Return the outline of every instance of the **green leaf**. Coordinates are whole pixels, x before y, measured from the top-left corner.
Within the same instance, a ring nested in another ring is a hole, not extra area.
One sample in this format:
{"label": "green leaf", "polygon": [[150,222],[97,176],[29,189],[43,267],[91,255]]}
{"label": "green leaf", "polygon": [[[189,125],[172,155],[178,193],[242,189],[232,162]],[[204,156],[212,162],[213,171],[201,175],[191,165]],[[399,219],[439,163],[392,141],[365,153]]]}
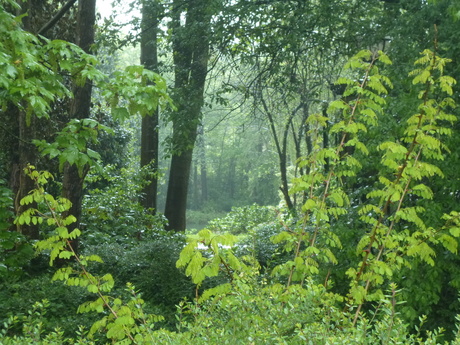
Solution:
{"label": "green leaf", "polygon": [[68,251],[61,251],[59,254],[59,258],[65,259],[69,259],[75,255],[72,252]]}
{"label": "green leaf", "polygon": [[87,290],[92,293],[98,293],[99,290],[98,289],[97,285],[91,284],[87,286]]}

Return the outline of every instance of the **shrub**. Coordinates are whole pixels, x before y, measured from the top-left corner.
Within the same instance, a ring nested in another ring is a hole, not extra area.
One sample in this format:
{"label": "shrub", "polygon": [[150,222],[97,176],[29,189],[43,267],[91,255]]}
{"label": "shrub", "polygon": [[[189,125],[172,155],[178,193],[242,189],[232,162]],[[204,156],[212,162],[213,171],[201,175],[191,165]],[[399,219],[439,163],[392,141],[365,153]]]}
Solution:
{"label": "shrub", "polygon": [[231,211],[224,217],[210,221],[208,226],[210,230],[218,232],[228,232],[236,235],[246,233],[250,229],[254,228],[256,225],[270,221],[274,218],[276,214],[274,208],[269,206],[259,206],[255,204],[254,205],[241,207],[233,207]]}
{"label": "shrub", "polygon": [[175,321],[173,315],[179,302],[185,298],[193,298],[194,287],[186,276],[175,265],[180,252],[184,246],[185,240],[183,235],[179,233],[159,232],[145,236],[144,240],[132,245],[128,245],[114,242],[90,246],[85,249],[85,253],[99,255],[105,263],[94,266],[94,272],[98,274],[111,273],[116,281],[116,289],[120,294],[128,281],[142,292],[142,296],[146,303],[146,308],[158,314],[165,316],[167,325],[172,326]]}
{"label": "shrub", "polygon": [[235,249],[237,256],[241,257],[244,255],[253,255],[260,265],[260,266],[269,271],[274,267],[287,259],[291,255],[285,252],[282,245],[273,243],[270,239],[275,235],[279,234],[283,226],[276,221],[272,221],[258,225],[247,231],[247,235],[239,242],[237,248]]}
{"label": "shrub", "polygon": [[5,186],[6,184],[5,180],[0,179],[0,279],[12,279],[22,274],[22,267],[28,263],[33,256],[34,252],[32,247],[21,234],[15,231],[9,231],[12,225],[13,214],[12,210],[13,202],[13,196],[11,190]]}
{"label": "shrub", "polygon": [[[0,284],[0,289],[2,292],[0,295],[0,324],[8,323],[8,320],[12,317],[16,317],[15,322],[8,327],[8,334],[13,334],[20,333],[25,324],[31,320],[40,321],[40,326],[41,332],[46,333],[52,332],[54,329],[59,328],[61,333],[66,336],[74,336],[79,326],[83,325],[89,328],[96,319],[95,315],[81,314],[76,313],[78,306],[87,300],[90,296],[82,287],[75,290],[64,288],[60,282],[50,282],[52,275],[51,273],[47,274],[42,274],[38,276],[24,276],[20,280],[13,280],[5,281]],[[47,300],[46,307],[46,316],[43,314],[29,314],[30,307],[38,301]]]}
{"label": "shrub", "polygon": [[165,221],[164,217],[160,215],[152,215],[150,210],[145,210],[139,203],[139,197],[142,187],[145,183],[144,170],[137,170],[133,167],[123,168],[119,172],[112,166],[105,166],[101,177],[92,176],[90,180],[94,185],[98,185],[102,187],[93,189],[83,200],[82,230],[85,230],[81,240],[83,245],[97,244],[103,242],[135,243],[139,239],[163,228]]}

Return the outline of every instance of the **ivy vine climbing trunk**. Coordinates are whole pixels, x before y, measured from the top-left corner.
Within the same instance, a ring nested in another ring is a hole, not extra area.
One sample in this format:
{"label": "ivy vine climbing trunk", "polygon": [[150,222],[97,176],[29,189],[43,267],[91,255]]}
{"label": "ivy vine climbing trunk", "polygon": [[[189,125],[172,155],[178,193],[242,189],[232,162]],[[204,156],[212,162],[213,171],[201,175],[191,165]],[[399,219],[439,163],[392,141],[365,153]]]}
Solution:
{"label": "ivy vine climbing trunk", "polygon": [[[151,113],[142,117],[141,142],[141,167],[150,165],[151,172],[149,184],[144,187],[141,199],[141,203],[145,209],[155,213],[157,208],[157,199],[158,179],[157,175],[158,169],[158,150],[159,146],[158,123],[158,108]],[[156,1],[142,1],[142,21],[141,26],[142,30],[141,43],[141,64],[148,69],[158,73],[158,63],[157,44],[158,28],[160,12],[160,4]]]}
{"label": "ivy vine climbing trunk", "polygon": [[[69,226],[69,232],[79,227],[82,210],[83,183],[90,166],[86,166],[79,171],[79,167],[75,164],[70,165],[67,162],[64,167],[64,173],[62,191],[62,196],[70,200],[72,205],[68,213],[76,217],[77,221]],[[79,0],[78,5],[77,34],[77,43],[85,52],[89,53],[94,42],[96,15],[96,0]],[[69,115],[71,119],[84,119],[90,116],[92,84],[87,81],[81,86],[76,85],[73,90],[74,96]],[[74,243],[74,249],[78,250],[78,243]]]}
{"label": "ivy vine climbing trunk", "polygon": [[175,74],[175,88],[173,97],[177,110],[172,115],[173,132],[171,140],[172,155],[165,211],[165,215],[168,220],[167,230],[184,231],[186,226],[186,208],[193,149],[197,135],[197,128],[200,122],[201,110],[204,100],[204,89],[208,66],[209,54],[209,31],[211,15],[211,0],[198,0],[192,1],[174,0],[173,5],[171,27],[173,38],[173,50]]}

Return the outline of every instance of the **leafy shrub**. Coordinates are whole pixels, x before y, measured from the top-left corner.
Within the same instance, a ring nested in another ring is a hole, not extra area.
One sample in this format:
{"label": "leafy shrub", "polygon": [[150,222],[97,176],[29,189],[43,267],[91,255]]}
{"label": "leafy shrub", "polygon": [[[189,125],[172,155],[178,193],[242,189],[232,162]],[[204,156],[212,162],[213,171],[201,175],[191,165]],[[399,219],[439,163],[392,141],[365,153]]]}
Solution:
{"label": "leafy shrub", "polygon": [[65,336],[74,335],[75,331],[79,326],[84,325],[89,328],[95,320],[95,316],[87,314],[77,314],[76,312],[79,305],[88,299],[89,295],[82,287],[75,290],[64,288],[61,283],[51,282],[52,273],[44,274],[37,276],[32,276],[22,277],[20,281],[11,279],[0,284],[0,288],[2,292],[0,295],[0,324],[7,322],[9,318],[15,316],[16,318],[15,322],[9,326],[9,334],[13,334],[18,333],[27,321],[27,317],[30,319],[34,319],[36,315],[30,315],[29,310],[32,305],[38,301],[47,299],[46,308],[46,317],[41,315],[41,331],[48,333],[58,327]]}
{"label": "leafy shrub", "polygon": [[236,235],[245,233],[257,225],[263,223],[270,221],[275,217],[275,208],[268,206],[259,206],[255,204],[254,205],[241,207],[233,207],[231,211],[225,217],[216,219],[209,222],[209,229],[218,232],[228,232]]}
{"label": "leafy shrub", "polygon": [[[87,333],[80,326],[78,331],[72,333],[77,338],[69,338],[65,337],[64,332],[58,327],[53,330],[48,330],[44,327],[48,320],[47,314],[50,305],[49,301],[45,299],[40,302],[36,302],[33,306],[25,315],[19,316],[11,316],[8,320],[3,323],[4,329],[0,330],[0,339],[2,345],[27,345],[31,344],[48,345],[75,344],[83,345],[85,344],[92,345],[96,344],[91,340],[85,338]],[[12,335],[11,330],[19,327],[21,329],[20,334]]]}
{"label": "leafy shrub", "polygon": [[22,272],[22,267],[28,263],[33,256],[34,252],[32,247],[21,234],[15,231],[8,231],[12,225],[13,214],[12,210],[13,202],[13,198],[11,190],[5,186],[6,182],[0,179],[0,278],[6,279],[10,279],[14,276],[19,276]]}
{"label": "leafy shrub", "polygon": [[284,261],[289,257],[289,253],[284,252],[282,245],[273,243],[270,239],[282,230],[282,226],[278,222],[274,221],[257,225],[248,231],[246,236],[239,242],[236,251],[237,256],[241,257],[244,255],[253,255],[260,265],[265,269],[269,270]]}
{"label": "leafy shrub", "polygon": [[193,298],[194,287],[186,276],[175,265],[180,252],[184,246],[185,240],[183,235],[179,233],[161,232],[146,236],[144,240],[132,245],[128,245],[114,242],[86,247],[85,252],[99,255],[105,263],[95,265],[94,272],[100,274],[111,272],[116,282],[116,287],[118,292],[122,291],[127,282],[133,283],[135,287],[141,291],[143,299],[147,302],[147,308],[154,308],[154,312],[165,316],[168,323],[175,324],[171,318],[176,309],[176,305],[184,298]]}
{"label": "leafy shrub", "polygon": [[118,174],[114,166],[105,166],[103,172],[102,177],[93,176],[90,180],[93,184],[102,186],[90,191],[89,195],[85,196],[83,203],[82,230],[86,230],[82,239],[83,244],[94,244],[105,242],[133,243],[150,233],[163,228],[165,220],[161,215],[153,215],[142,207],[139,202],[142,186],[146,183],[144,177],[145,171],[135,169],[134,167],[122,168]]}

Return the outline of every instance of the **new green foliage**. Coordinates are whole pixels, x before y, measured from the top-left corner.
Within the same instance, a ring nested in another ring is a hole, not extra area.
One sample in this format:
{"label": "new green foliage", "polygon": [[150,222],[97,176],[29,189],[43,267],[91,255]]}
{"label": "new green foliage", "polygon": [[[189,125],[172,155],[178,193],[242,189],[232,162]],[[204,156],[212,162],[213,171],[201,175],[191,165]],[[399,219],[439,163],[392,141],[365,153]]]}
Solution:
{"label": "new green foliage", "polygon": [[[272,242],[282,245],[289,254],[273,269],[270,281],[261,275],[253,257],[238,257],[234,252],[238,238],[232,234],[218,233],[205,229],[189,237],[180,254],[176,266],[182,268],[196,286],[196,301],[180,303],[177,319],[178,331],[153,330],[154,324],[161,318],[144,313],[141,300],[132,287],[127,286],[132,298],[126,303],[111,294],[115,281],[110,274],[95,275],[90,272],[91,263],[101,263],[100,257],[93,255],[77,255],[72,248],[72,240],[80,234],[78,229],[69,233],[66,227],[75,220],[72,216],[61,216],[70,206],[66,200],[59,200],[46,193],[43,186],[51,176],[47,172],[28,171],[38,186],[20,202],[44,204],[41,208],[28,210],[17,218],[18,223],[46,223],[55,229],[36,245],[39,250],[49,252],[51,264],[57,260],[74,259],[74,265],[57,269],[53,279],[84,289],[97,297],[80,305],[79,312],[97,312],[102,317],[90,328],[90,337],[100,331],[114,343],[229,344],[275,343],[284,344],[303,344],[312,340],[318,344],[370,343],[397,344],[438,344],[443,330],[409,334],[404,321],[398,317],[400,291],[393,281],[400,272],[423,264],[435,265],[439,251],[457,253],[460,219],[457,211],[442,216],[443,226],[435,227],[425,220],[424,214],[427,204],[433,197],[433,191],[429,186],[430,179],[443,177],[442,170],[435,164],[446,156],[445,136],[450,135],[452,123],[457,119],[448,113],[454,103],[449,96],[456,81],[442,74],[447,61],[427,49],[416,63],[416,69],[411,76],[420,103],[415,114],[408,118],[401,138],[397,141],[387,139],[374,147],[364,140],[367,131],[378,124],[378,117],[385,116],[390,81],[382,72],[391,62],[385,54],[366,51],[358,53],[347,65],[348,69],[338,83],[347,85],[343,98],[330,104],[327,117],[323,114],[310,115],[309,120],[312,152],[298,163],[308,168],[308,173],[294,180],[292,192],[305,198],[297,219],[279,217]],[[361,168],[363,158],[371,151],[381,153],[381,164],[366,201],[356,202],[349,191]],[[328,291],[330,272],[338,262],[347,230],[358,234],[346,262],[341,264],[346,270],[350,288],[341,294]],[[358,214],[348,229],[338,228],[339,221],[350,214]],[[225,277],[211,288],[201,292],[206,278]],[[332,122],[329,133],[334,144],[326,145],[322,134],[328,121]],[[238,228],[252,220],[255,216],[236,222]],[[455,334],[452,344],[457,344],[459,335]],[[49,334],[59,340],[59,333]],[[357,210],[350,210],[350,205],[357,206]],[[421,328],[426,319],[421,317]]]}
{"label": "new green foliage", "polygon": [[288,286],[294,281],[302,281],[306,276],[318,273],[319,263],[337,263],[332,249],[342,247],[339,238],[331,228],[332,220],[346,214],[349,202],[344,185],[344,179],[354,176],[361,166],[360,162],[349,153],[350,148],[367,154],[368,150],[358,134],[367,130],[367,126],[376,124],[378,114],[383,112],[382,105],[385,101],[381,95],[388,94],[385,84],[391,87],[391,81],[380,73],[376,63],[391,64],[389,58],[382,52],[375,54],[369,51],[362,51],[356,55],[346,64],[346,68],[362,76],[359,82],[343,77],[336,82],[347,86],[342,99],[332,102],[329,106],[328,113],[337,118],[330,130],[331,135],[338,135],[338,144],[334,147],[324,147],[321,133],[329,119],[320,114],[311,115],[308,120],[310,125],[313,148],[309,156],[299,162],[300,166],[309,166],[309,173],[294,180],[292,193],[304,192],[306,200],[302,207],[302,218],[295,226],[289,227],[274,238],[275,243],[286,242],[286,249],[294,252],[294,259],[276,267],[273,273],[288,276]]}
{"label": "new green foliage", "polygon": [[128,341],[136,343],[148,343],[151,325],[155,322],[162,320],[160,316],[150,315],[145,315],[142,308],[143,301],[136,293],[133,286],[128,283],[128,290],[132,297],[127,303],[109,294],[115,285],[111,274],[105,274],[101,276],[96,276],[90,273],[89,268],[92,262],[103,262],[98,255],[78,255],[73,248],[72,241],[82,234],[78,228],[69,233],[66,226],[76,221],[74,216],[62,216],[71,206],[69,201],[65,199],[56,199],[45,191],[45,186],[48,181],[52,177],[50,173],[36,170],[33,166],[28,166],[26,173],[34,181],[36,188],[30,194],[21,200],[22,205],[34,203],[43,207],[45,211],[34,208],[30,208],[16,218],[17,223],[27,224],[34,223],[46,223],[54,228],[52,232],[35,244],[37,251],[49,253],[51,267],[57,260],[64,261],[72,258],[76,264],[62,267],[57,269],[52,279],[63,281],[66,285],[86,288],[89,293],[96,295],[96,300],[85,302],[78,308],[78,313],[93,312],[105,314],[101,319],[94,323],[88,334],[90,338],[103,328],[107,338],[111,339],[116,343],[124,343]]}
{"label": "new green foliage", "polygon": [[407,200],[432,199],[431,189],[426,185],[427,179],[437,176],[442,177],[442,172],[433,162],[444,159],[442,137],[451,134],[449,124],[456,120],[456,116],[446,113],[455,104],[451,98],[442,96],[440,92],[452,93],[451,86],[456,82],[451,78],[443,75],[443,69],[448,60],[439,57],[429,50],[425,50],[416,62],[417,69],[410,73],[414,85],[421,85],[418,97],[420,101],[418,112],[408,119],[404,135],[399,142],[384,142],[377,147],[382,153],[382,167],[379,179],[382,188],[376,188],[366,196],[374,202],[364,206],[360,211],[362,221],[368,224],[372,229],[361,238],[357,253],[361,253],[362,260],[357,269],[350,268],[347,273],[351,279],[350,300],[359,305],[358,312],[364,300],[379,300],[383,293],[377,288],[393,276],[393,272],[399,270],[404,265],[410,266],[410,257],[416,257],[434,266],[435,249],[431,247],[439,243],[452,252],[457,252],[457,240],[445,229],[434,229],[424,224],[423,217],[424,208]]}
{"label": "new green foliage", "polygon": [[[222,271],[231,283],[238,273],[242,273],[249,270],[249,267],[234,255],[232,248],[237,242],[237,237],[230,234],[216,234],[207,229],[203,229],[195,235],[190,235],[188,239],[188,243],[181,252],[178,260],[176,264],[178,268],[185,267],[185,274],[191,277],[194,284],[196,284],[196,297],[198,301],[198,290],[206,278],[217,276]],[[231,284],[225,283],[205,291],[199,301],[205,300],[211,296],[229,292],[231,288]]]}

